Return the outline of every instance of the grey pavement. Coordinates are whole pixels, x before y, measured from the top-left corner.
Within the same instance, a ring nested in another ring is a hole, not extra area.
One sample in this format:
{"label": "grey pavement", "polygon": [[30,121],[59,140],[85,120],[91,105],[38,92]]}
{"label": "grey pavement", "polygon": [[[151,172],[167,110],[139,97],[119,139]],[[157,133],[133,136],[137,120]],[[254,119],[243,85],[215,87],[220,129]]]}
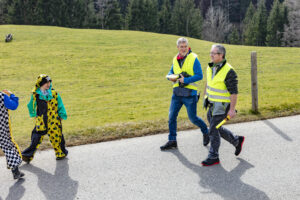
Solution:
{"label": "grey pavement", "polygon": [[25,174],[25,178],[14,182],[10,171],[5,168],[5,158],[0,156],[0,200],[10,199],[15,200],[21,199],[40,200],[44,199],[63,200],[75,199],[146,200],[216,200],[220,199],[231,200],[265,200],[269,199],[288,200],[300,200],[300,194],[300,115],[288,117],[229,125],[225,126],[238,135],[242,135],[246,137],[243,150],[238,158],[234,154],[235,148],[225,141],[221,141],[220,156],[221,164],[210,167],[202,167],[200,162],[207,157],[208,149],[202,146],[202,137],[199,130],[184,131],[178,133],[178,150],[173,150],[166,152],[161,152],[159,147],[167,141],[167,134],[163,134],[74,147],[68,148],[69,152],[68,159],[56,161],[53,149],[37,152],[33,161],[29,164],[22,164],[20,168]]}

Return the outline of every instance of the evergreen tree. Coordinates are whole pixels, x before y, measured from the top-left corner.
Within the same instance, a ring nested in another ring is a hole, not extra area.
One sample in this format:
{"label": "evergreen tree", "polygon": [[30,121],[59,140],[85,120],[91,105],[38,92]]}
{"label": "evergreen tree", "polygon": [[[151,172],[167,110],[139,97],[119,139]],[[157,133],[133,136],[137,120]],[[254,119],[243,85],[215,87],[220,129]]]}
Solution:
{"label": "evergreen tree", "polygon": [[71,23],[67,26],[72,27],[82,27],[84,23],[85,17],[87,15],[85,7],[86,3],[85,5],[86,0],[73,0],[71,9],[70,10],[70,18],[69,23]]}
{"label": "evergreen tree", "polygon": [[158,4],[157,0],[146,0],[145,3],[145,10],[143,18],[144,20],[144,30],[146,31],[157,32],[158,30]]}
{"label": "evergreen tree", "polygon": [[96,13],[97,23],[99,26],[99,28],[103,29],[105,28],[106,20],[108,12],[109,8],[110,9],[109,5],[110,7],[109,1],[111,0],[97,0],[95,1],[95,5]]}
{"label": "evergreen tree", "polygon": [[96,12],[95,7],[94,0],[86,0],[85,5],[85,13],[86,13],[83,23],[83,27],[92,28],[96,28],[97,26]]}
{"label": "evergreen tree", "polygon": [[234,25],[233,27],[230,34],[229,33],[228,42],[231,44],[239,44],[241,43],[239,34],[238,30]]}
{"label": "evergreen tree", "polygon": [[160,9],[159,16],[159,32],[162,33],[170,33],[171,31],[171,26],[170,28],[171,22],[171,14],[172,10],[171,5],[169,0],[164,0],[162,4],[161,11]]}
{"label": "evergreen tree", "polygon": [[192,10],[192,14],[191,14],[189,23],[187,29],[187,30],[190,35],[190,37],[199,38],[199,39],[202,38],[202,32],[203,20],[200,8],[194,8],[190,10]]}
{"label": "evergreen tree", "polygon": [[0,24],[4,24],[7,23],[8,7],[8,0],[0,0]]}
{"label": "evergreen tree", "polygon": [[253,2],[250,0],[243,0],[241,1],[240,2],[240,22],[242,22],[244,20],[247,13],[248,7],[249,9],[250,3],[251,3],[253,7]]}
{"label": "evergreen tree", "polygon": [[[275,0],[265,0],[265,3],[267,11],[270,12],[272,8],[272,7],[274,4]],[[283,3],[285,1],[283,0],[279,0],[280,3]]]}
{"label": "evergreen tree", "polygon": [[258,8],[253,17],[253,18],[247,28],[245,34],[245,44],[249,45],[264,46],[265,46],[266,38],[267,15],[267,13],[264,0],[261,0],[258,6]]}
{"label": "evergreen tree", "polygon": [[132,0],[131,0],[126,8],[124,20],[124,28],[125,30],[129,30],[129,25],[131,18],[131,14]]}
{"label": "evergreen tree", "polygon": [[49,11],[48,15],[50,16],[50,20],[51,20],[49,24],[49,25],[62,26],[63,26],[62,17],[63,19],[62,12],[61,0],[51,0],[51,1],[50,5],[48,9],[49,9]]}
{"label": "evergreen tree", "polygon": [[256,10],[253,4],[252,5],[252,1],[249,5],[249,6],[246,13],[245,17],[243,21],[243,23],[245,26],[249,24],[251,22],[254,15],[256,11]]}
{"label": "evergreen tree", "polygon": [[21,0],[12,0],[7,4],[9,4],[8,9],[8,21],[9,23],[20,24],[33,24],[34,18],[34,11],[36,4],[36,0],[29,0],[25,1]]}
{"label": "evergreen tree", "polygon": [[265,46],[267,30],[266,31],[267,23],[267,11],[263,0],[261,0],[261,1],[258,6],[257,13],[256,12],[257,16],[257,38],[256,45],[261,46]]}
{"label": "evergreen tree", "polygon": [[128,10],[127,11],[130,0],[118,0],[122,15],[125,16],[126,15]]}
{"label": "evergreen tree", "polygon": [[158,30],[158,4],[157,0],[132,0],[129,5],[128,11],[126,17],[126,21],[128,25],[128,29],[133,30],[148,31],[157,32]]}
{"label": "evergreen tree", "polygon": [[200,9],[196,8],[193,0],[176,0],[174,6],[172,13],[171,20],[172,33],[179,35],[183,35],[191,37],[200,38],[201,38],[202,25],[202,21],[203,21]]}
{"label": "evergreen tree", "polygon": [[12,1],[8,3],[8,15],[7,22],[13,24],[23,24],[24,22],[23,18],[22,17],[21,6],[22,8],[22,2],[19,0],[12,0]]}
{"label": "evergreen tree", "polygon": [[122,16],[120,6],[117,0],[112,0],[110,3],[111,5],[109,10],[108,11],[105,26],[106,29],[121,29],[122,27]]}
{"label": "evergreen tree", "polygon": [[281,44],[282,34],[284,29],[284,25],[286,21],[286,17],[285,10],[284,6],[278,1],[280,0],[275,0],[268,19],[267,24],[267,33],[266,42],[268,46],[280,46]]}
{"label": "evergreen tree", "polygon": [[5,23],[5,19],[4,15],[5,11],[3,10],[5,10],[4,6],[5,6],[4,0],[0,0],[0,24],[4,24]]}
{"label": "evergreen tree", "polygon": [[129,6],[128,14],[127,14],[128,28],[131,30],[138,30],[143,31],[144,29],[144,14],[146,9],[144,0],[131,0]]}
{"label": "evergreen tree", "polygon": [[51,1],[45,0],[37,0],[37,4],[35,9],[34,18],[33,24],[42,25],[47,25],[51,24],[52,19],[50,13]]}
{"label": "evergreen tree", "polygon": [[242,26],[243,33],[242,36],[242,40],[244,43],[246,39],[248,44],[251,36],[252,38],[253,36],[250,29],[252,28],[251,25],[253,19],[254,13],[255,15],[256,10],[253,4],[252,3],[251,1],[250,3],[246,13]]}
{"label": "evergreen tree", "polygon": [[70,15],[72,8],[70,7],[74,5],[72,5],[72,0],[61,0],[60,3],[61,1],[59,12],[60,10],[60,16],[59,14],[60,20],[59,18],[61,25],[59,26],[67,27],[65,26],[69,26],[70,22]]}
{"label": "evergreen tree", "polygon": [[116,0],[97,0],[95,5],[97,22],[102,29],[120,29],[122,26],[122,17],[118,1]]}
{"label": "evergreen tree", "polygon": [[37,1],[35,0],[25,0],[27,1],[23,1],[23,6],[25,7],[21,8],[23,11],[24,24],[34,24],[34,19],[35,19],[34,15]]}

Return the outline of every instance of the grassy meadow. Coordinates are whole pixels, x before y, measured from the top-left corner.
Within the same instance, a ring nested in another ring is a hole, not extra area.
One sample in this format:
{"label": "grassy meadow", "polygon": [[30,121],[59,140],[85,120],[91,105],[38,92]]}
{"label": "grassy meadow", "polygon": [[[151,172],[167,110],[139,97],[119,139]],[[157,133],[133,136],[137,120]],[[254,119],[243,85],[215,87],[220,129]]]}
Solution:
{"label": "grassy meadow", "polygon": [[[27,104],[37,76],[42,73],[50,75],[53,81],[53,86],[61,95],[68,114],[68,119],[63,122],[63,130],[67,140],[67,145],[74,145],[159,133],[168,131],[168,112],[172,91],[172,85],[165,78],[172,64],[172,59],[177,52],[176,41],[179,36],[131,31],[122,31],[61,28],[57,27],[0,25],[0,89],[8,89],[14,92],[20,99],[20,105],[17,111],[11,112],[14,137],[22,149],[30,143],[30,134],[35,122],[28,115]],[[236,69],[239,79],[238,115],[233,122],[254,120],[273,117],[300,114],[300,48],[279,48],[226,45],[227,51],[227,60]],[[259,114],[254,115],[251,111],[251,98],[250,55],[251,51],[257,51],[258,65]],[[213,43],[194,39],[189,39],[192,51],[198,54],[205,76],[209,55],[210,48]],[[195,128],[187,119],[186,109],[182,109],[178,125],[180,130]],[[198,106],[198,115],[206,120],[205,112],[202,108],[202,99]],[[7,33],[12,33],[14,37],[13,41],[9,43],[3,42]],[[203,91],[206,76],[200,83],[201,91]],[[50,143],[44,142],[42,148],[48,147]]]}

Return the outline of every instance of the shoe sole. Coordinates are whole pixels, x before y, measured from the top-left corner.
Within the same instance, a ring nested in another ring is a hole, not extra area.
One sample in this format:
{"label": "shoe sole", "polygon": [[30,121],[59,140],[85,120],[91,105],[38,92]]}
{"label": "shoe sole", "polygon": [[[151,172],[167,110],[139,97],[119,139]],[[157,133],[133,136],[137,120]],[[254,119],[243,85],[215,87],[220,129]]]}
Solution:
{"label": "shoe sole", "polygon": [[170,147],[172,148],[168,148],[164,149],[165,148],[160,148],[162,152],[163,151],[174,149],[177,149],[179,147]]}
{"label": "shoe sole", "polygon": [[240,150],[239,154],[235,155],[238,156],[242,151],[243,144],[245,140],[245,137],[243,135],[243,140],[241,144],[241,152]]}
{"label": "shoe sole", "polygon": [[206,166],[211,166],[216,165],[221,163],[219,162],[215,162],[217,163],[214,163],[210,165],[205,164],[201,163],[202,165],[203,166],[208,167]]}

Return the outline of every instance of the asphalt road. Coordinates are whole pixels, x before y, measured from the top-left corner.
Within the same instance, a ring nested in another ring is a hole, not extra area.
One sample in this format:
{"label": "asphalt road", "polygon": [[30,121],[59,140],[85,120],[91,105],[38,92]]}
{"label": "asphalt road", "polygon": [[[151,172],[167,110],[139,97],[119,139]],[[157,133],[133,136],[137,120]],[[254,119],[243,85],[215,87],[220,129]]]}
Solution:
{"label": "asphalt road", "polygon": [[234,154],[234,147],[222,139],[220,151],[220,165],[209,167],[201,167],[201,161],[206,158],[208,149],[202,146],[202,136],[199,130],[186,131],[178,133],[178,150],[173,150],[166,152],[161,152],[159,147],[167,141],[167,134],[157,135],[74,147],[68,148],[69,152],[68,159],[56,161],[53,150],[37,152],[31,164],[22,164],[20,168],[26,175],[18,181],[13,181],[11,172],[5,168],[6,162],[4,157],[0,157],[0,200],[9,199],[16,200],[21,199],[40,200],[45,199],[62,200],[81,199],[136,200],[150,199],[161,200],[216,200],[220,199],[231,200],[265,200],[269,199],[288,200],[300,200],[300,115],[288,117],[225,126],[238,135],[242,135],[246,137],[243,150],[238,158]]}

